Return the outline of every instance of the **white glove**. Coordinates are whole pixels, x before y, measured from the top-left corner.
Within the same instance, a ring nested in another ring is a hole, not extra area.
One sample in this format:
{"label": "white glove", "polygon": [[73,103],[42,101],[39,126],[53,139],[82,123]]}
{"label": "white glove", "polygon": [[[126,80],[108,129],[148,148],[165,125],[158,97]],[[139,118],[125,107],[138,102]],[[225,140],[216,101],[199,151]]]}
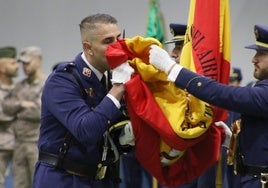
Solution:
{"label": "white glove", "polygon": [[227,148],[229,148],[230,141],[231,139],[232,133],[230,129],[224,122],[220,121],[216,122],[215,121],[215,125],[223,128],[225,131],[226,136],[224,141],[222,145],[223,146]]}
{"label": "white glove", "polygon": [[132,73],[134,73],[134,69],[127,63],[129,62],[124,62],[126,63],[123,63],[117,67],[112,70],[112,77],[111,81],[113,84],[116,83],[124,83],[130,80]]}
{"label": "white glove", "polygon": [[172,60],[169,54],[165,50],[160,47],[156,45],[150,45],[151,48],[149,52],[150,53],[149,58],[149,62],[157,68],[163,71],[167,74],[168,74],[172,67],[172,66],[176,64],[176,62]]}
{"label": "white glove", "polygon": [[126,124],[124,128],[121,132],[119,136],[119,141],[120,145],[129,145],[134,146],[135,144],[135,138],[134,136],[131,122],[130,122]]}

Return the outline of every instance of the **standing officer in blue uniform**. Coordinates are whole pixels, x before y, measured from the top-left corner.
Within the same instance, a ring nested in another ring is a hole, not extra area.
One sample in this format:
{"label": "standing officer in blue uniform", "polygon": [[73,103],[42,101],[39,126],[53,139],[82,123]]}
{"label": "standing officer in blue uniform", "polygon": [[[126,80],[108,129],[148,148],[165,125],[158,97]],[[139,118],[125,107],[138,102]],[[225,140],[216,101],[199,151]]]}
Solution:
{"label": "standing officer in blue uniform", "polygon": [[35,188],[50,188],[54,187],[67,188],[114,188],[117,182],[113,182],[113,178],[115,166],[113,162],[118,158],[118,153],[115,148],[107,131],[110,127],[122,117],[121,104],[120,102],[125,91],[125,86],[121,83],[114,83],[107,94],[106,85],[102,83],[109,68],[105,55],[107,47],[118,40],[121,34],[117,25],[117,20],[112,16],[105,14],[96,14],[87,17],[82,20],[80,24],[81,37],[83,48],[83,52],[78,54],[73,61],[59,64],[56,69],[48,78],[44,87],[42,95],[41,118],[41,124],[39,141],[38,145],[39,151],[39,159],[36,165],[33,186]]}
{"label": "standing officer in blue uniform", "polygon": [[256,25],[254,27],[254,32],[256,36],[256,43],[245,48],[257,50],[252,60],[254,67],[254,77],[259,80],[254,87],[237,87],[221,84],[212,79],[195,73],[188,70],[177,64],[169,57],[168,53],[158,46],[153,45],[150,51],[150,62],[156,67],[168,74],[168,80],[175,82],[176,86],[183,89],[187,89],[188,92],[202,100],[212,104],[223,108],[241,113],[241,128],[238,147],[236,153],[237,172],[241,175],[240,186],[242,188],[254,188],[267,187],[268,167],[268,127],[267,129],[268,121],[268,37],[268,26]]}

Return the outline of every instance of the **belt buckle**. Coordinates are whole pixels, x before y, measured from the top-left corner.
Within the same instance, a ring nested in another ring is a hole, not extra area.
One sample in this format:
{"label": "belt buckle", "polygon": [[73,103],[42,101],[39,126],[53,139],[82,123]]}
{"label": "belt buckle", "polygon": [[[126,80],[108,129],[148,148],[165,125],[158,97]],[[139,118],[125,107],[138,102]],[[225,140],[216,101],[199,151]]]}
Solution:
{"label": "belt buckle", "polygon": [[261,173],[261,182],[267,183],[268,181],[268,173]]}
{"label": "belt buckle", "polygon": [[265,187],[268,181],[268,173],[261,173],[261,177],[260,181],[261,181],[262,188],[266,188]]}

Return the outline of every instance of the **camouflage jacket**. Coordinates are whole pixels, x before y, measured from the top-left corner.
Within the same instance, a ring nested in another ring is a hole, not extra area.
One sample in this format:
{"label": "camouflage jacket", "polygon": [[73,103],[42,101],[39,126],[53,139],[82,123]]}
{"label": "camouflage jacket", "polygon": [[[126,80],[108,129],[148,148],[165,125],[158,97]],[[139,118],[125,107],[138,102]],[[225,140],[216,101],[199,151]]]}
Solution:
{"label": "camouflage jacket", "polygon": [[[22,81],[17,83],[15,87],[11,92],[6,98],[3,103],[4,112],[8,114],[16,117],[16,119],[13,123],[15,133],[16,141],[23,141],[30,142],[38,140],[40,123],[41,112],[41,94],[42,90],[46,77],[43,75],[37,79],[30,83],[27,79],[22,80]],[[23,107],[22,103],[26,101],[33,104],[28,107]]]}

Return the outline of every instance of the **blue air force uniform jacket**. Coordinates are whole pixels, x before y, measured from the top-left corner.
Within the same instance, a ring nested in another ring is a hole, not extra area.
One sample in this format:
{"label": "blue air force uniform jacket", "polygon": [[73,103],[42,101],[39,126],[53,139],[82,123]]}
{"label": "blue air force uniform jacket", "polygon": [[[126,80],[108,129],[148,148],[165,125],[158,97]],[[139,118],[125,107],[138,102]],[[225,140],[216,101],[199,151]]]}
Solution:
{"label": "blue air force uniform jacket", "polygon": [[[254,87],[233,87],[221,84],[211,79],[192,72],[186,69],[182,69],[175,81],[176,86],[180,88],[186,88],[188,92],[200,99],[217,106],[236,112],[241,113],[242,125],[239,139],[240,151],[244,158],[244,163],[248,165],[267,167],[268,165],[268,80],[258,81]],[[249,178],[253,178],[253,176],[245,176],[243,181],[247,181]]]}
{"label": "blue air force uniform jacket", "polygon": [[[79,53],[73,63],[63,63],[57,67],[56,71],[51,74],[46,81],[42,95],[41,120],[40,136],[38,145],[39,151],[46,152],[59,155],[59,148],[63,145],[64,139],[68,131],[73,135],[66,157],[81,164],[97,165],[101,161],[102,155],[102,146],[103,134],[113,122],[121,116],[121,112],[107,96],[107,92],[98,79],[82,59]],[[88,188],[108,188],[112,187],[111,182],[107,179],[97,181],[92,178],[77,176],[70,174],[63,170],[58,169],[51,165],[39,161],[36,165],[34,180],[34,188],[60,187],[79,188],[87,187]],[[89,92],[86,100],[82,96],[81,89],[77,82],[72,75],[64,70],[68,66],[73,69],[75,73],[79,76],[85,89]]]}

